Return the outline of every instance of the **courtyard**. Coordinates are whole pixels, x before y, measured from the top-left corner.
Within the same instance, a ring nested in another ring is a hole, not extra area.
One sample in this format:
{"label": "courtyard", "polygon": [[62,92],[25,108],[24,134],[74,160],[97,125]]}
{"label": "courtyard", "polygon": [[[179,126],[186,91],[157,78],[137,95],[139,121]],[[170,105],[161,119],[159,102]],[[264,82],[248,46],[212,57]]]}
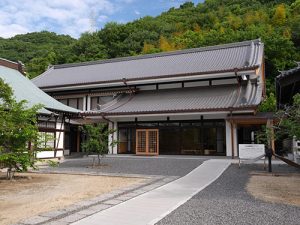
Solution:
{"label": "courtyard", "polygon": [[[57,167],[41,167],[37,172],[18,175],[16,180],[8,184],[1,180],[1,220],[0,224],[99,224],[99,220],[106,224],[156,224],[160,225],[179,224],[297,224],[299,220],[300,204],[300,196],[297,190],[300,183],[299,171],[282,163],[275,162],[273,166],[273,173],[270,174],[263,170],[263,164],[242,165],[240,169],[235,162],[225,158],[214,159],[206,157],[170,156],[144,157],[140,156],[108,156],[103,159],[99,167],[92,167],[92,159],[87,157],[67,159]],[[223,163],[225,167],[218,167]]]}

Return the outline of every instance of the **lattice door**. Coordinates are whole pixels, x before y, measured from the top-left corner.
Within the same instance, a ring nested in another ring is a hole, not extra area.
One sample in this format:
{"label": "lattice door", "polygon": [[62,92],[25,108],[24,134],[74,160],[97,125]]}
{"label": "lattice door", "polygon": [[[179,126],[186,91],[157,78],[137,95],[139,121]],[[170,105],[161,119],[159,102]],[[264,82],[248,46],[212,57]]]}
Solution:
{"label": "lattice door", "polygon": [[137,129],[136,132],[136,154],[143,155],[158,155],[159,153],[159,134],[158,129]]}

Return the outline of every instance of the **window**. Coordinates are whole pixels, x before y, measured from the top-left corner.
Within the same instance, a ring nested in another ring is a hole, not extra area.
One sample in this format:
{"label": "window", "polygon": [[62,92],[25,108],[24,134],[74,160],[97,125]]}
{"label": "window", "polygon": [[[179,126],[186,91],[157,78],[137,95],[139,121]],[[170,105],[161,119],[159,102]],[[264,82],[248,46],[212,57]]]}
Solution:
{"label": "window", "polygon": [[63,99],[59,99],[58,101],[64,104],[76,109],[83,110],[83,97],[79,98],[73,98]]}
{"label": "window", "polygon": [[96,110],[98,105],[103,105],[113,100],[115,98],[112,96],[93,96],[95,97],[91,97],[91,108],[92,110]]}
{"label": "window", "polygon": [[77,104],[77,98],[71,98],[70,100],[69,98],[69,102],[68,105],[73,108],[77,108],[78,107]]}
{"label": "window", "polygon": [[99,102],[99,97],[91,97],[91,110],[96,110],[97,108],[97,106]]}
{"label": "window", "polygon": [[53,150],[55,147],[55,136],[54,132],[39,132],[39,135],[38,148],[45,149],[49,149]]}

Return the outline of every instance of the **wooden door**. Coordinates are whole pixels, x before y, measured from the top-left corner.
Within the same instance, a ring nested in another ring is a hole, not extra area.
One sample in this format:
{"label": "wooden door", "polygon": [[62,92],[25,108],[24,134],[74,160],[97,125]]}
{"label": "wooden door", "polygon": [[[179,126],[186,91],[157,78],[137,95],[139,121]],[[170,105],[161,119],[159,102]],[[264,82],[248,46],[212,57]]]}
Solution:
{"label": "wooden door", "polygon": [[136,154],[139,155],[158,155],[159,153],[159,133],[158,129],[137,129],[136,132]]}

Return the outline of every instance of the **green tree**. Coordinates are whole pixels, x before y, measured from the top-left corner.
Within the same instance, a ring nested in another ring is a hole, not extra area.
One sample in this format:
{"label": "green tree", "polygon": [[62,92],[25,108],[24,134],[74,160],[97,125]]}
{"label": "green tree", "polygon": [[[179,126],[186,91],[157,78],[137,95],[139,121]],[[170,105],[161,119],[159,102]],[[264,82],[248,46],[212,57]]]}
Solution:
{"label": "green tree", "polygon": [[89,61],[103,59],[108,58],[108,55],[107,50],[105,46],[100,38],[97,34],[98,33],[83,33],[76,43],[72,46],[72,50],[74,54],[78,57],[78,61]]}
{"label": "green tree", "polygon": [[0,78],[0,147],[0,162],[4,163],[5,166],[8,167],[7,178],[12,179],[15,171],[27,171],[28,167],[34,167],[35,161],[33,151],[27,148],[29,143],[36,143],[38,136],[37,117],[37,113],[41,106],[34,106],[30,108],[26,106],[26,101],[17,102],[13,95],[12,89]]}
{"label": "green tree", "polygon": [[275,112],[276,110],[276,98],[274,94],[275,93],[270,93],[259,106],[258,110],[261,112]]}
{"label": "green tree", "polygon": [[[87,138],[83,141],[81,145],[83,150],[90,154],[93,153],[97,155],[98,159],[98,165],[100,165],[100,161],[108,152],[108,146],[109,148],[108,139],[109,135],[112,135],[115,131],[116,130],[108,129],[107,124],[101,123],[93,125],[84,125],[81,129]],[[114,146],[118,143],[115,141],[110,144],[110,146]]]}
{"label": "green tree", "polygon": [[275,12],[273,18],[273,23],[276,25],[282,25],[286,23],[286,12],[285,5],[283,4],[281,4],[276,7]]}

